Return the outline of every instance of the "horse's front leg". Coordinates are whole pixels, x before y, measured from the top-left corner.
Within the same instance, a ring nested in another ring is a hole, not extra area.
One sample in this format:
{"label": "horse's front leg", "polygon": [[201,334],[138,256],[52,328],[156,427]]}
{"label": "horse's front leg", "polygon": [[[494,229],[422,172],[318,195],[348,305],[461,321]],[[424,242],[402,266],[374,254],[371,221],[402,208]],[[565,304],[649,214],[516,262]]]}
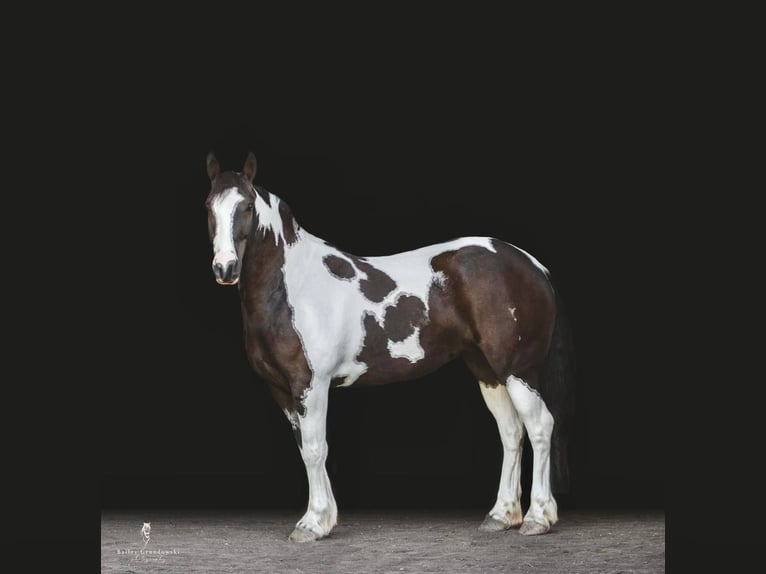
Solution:
{"label": "horse's front leg", "polygon": [[289,540],[297,542],[306,542],[320,539],[328,535],[337,522],[337,507],[325,466],[328,450],[326,439],[326,420],[329,389],[329,381],[320,381],[312,380],[310,389],[303,398],[304,414],[297,416],[299,434],[296,434],[302,458],[306,467],[309,489],[309,498],[307,510],[290,535]]}

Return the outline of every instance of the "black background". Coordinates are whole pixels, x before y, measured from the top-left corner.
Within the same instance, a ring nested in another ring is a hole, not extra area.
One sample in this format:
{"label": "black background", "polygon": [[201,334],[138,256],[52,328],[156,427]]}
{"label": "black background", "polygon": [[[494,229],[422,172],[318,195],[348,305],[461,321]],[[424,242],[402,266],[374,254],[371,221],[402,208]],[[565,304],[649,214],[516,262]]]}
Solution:
{"label": "black background", "polygon": [[[745,254],[759,228],[748,220],[759,213],[737,195],[743,171],[722,159],[741,139],[731,132],[748,125],[737,66],[742,54],[727,55],[725,31],[738,32],[725,17],[644,7],[559,7],[534,18],[472,10],[421,10],[390,6],[353,11],[301,7],[283,18],[259,3],[258,14],[223,14],[205,5],[201,23],[187,10],[170,15],[115,12],[95,26],[34,17],[36,43],[23,51],[38,58],[37,66],[11,52],[6,140],[17,155],[9,163],[5,215],[9,358],[23,361],[4,381],[4,466],[10,513],[5,515],[2,544],[23,538],[38,557],[41,541],[95,539],[101,509],[169,506],[223,508],[293,507],[297,518],[306,500],[304,472],[286,422],[244,360],[235,291],[214,284],[204,223],[205,153],[214,148],[226,169],[239,169],[249,148],[259,157],[257,182],[288,201],[304,227],[356,254],[388,253],[466,234],[494,235],[531,251],[551,269],[573,320],[579,365],[574,489],[563,507],[665,506],[675,557],[705,560],[725,541],[727,563],[758,535],[751,503],[759,473],[740,470],[741,461],[758,460],[741,440],[760,417],[743,415],[744,407],[758,408],[737,385],[754,379],[742,359],[760,356],[756,339],[726,320],[754,321],[746,287],[757,267]],[[484,513],[495,499],[501,452],[493,422],[466,370],[455,364],[423,381],[369,391],[335,391],[330,406],[330,473],[340,506],[471,506]],[[752,149],[737,149],[737,164],[752,158]],[[711,347],[701,353],[695,333]]]}
{"label": "black background", "polygon": [[[44,252],[60,262],[34,291],[45,318],[20,334],[37,343],[25,370],[34,382],[9,389],[9,406],[24,405],[34,416],[10,427],[8,436],[38,437],[32,448],[18,439],[6,445],[15,462],[14,502],[19,505],[5,539],[77,539],[96,531],[100,510],[126,508],[292,508],[297,520],[307,499],[305,472],[286,419],[245,361],[236,288],[220,288],[213,280],[203,204],[209,188],[204,155],[214,149],[224,169],[240,170],[249,149],[259,158],[255,182],[288,202],[301,226],[347,251],[362,255],[388,254],[465,235],[492,235],[528,250],[549,268],[566,304],[574,332],[578,366],[573,491],[558,498],[561,507],[664,507],[668,479],[666,397],[674,388],[664,367],[669,359],[660,341],[669,324],[657,305],[674,279],[656,266],[669,242],[661,234],[667,211],[687,190],[662,176],[674,159],[668,152],[670,90],[662,56],[652,51],[658,30],[635,25],[625,15],[578,14],[581,27],[561,13],[535,25],[473,13],[452,23],[433,16],[392,13],[374,34],[365,17],[338,36],[303,12],[279,23],[266,16],[219,24],[213,14],[200,30],[177,25],[120,37],[114,27],[98,33],[119,37],[106,65],[71,59],[39,93],[53,102],[52,122],[22,123],[34,169],[51,168],[46,159],[69,152],[51,196],[36,195],[40,208],[61,218],[71,248],[43,234]],[[339,389],[332,392],[328,422],[329,472],[340,509],[380,507],[476,508],[478,517],[494,504],[501,463],[500,437],[473,378],[459,362],[423,379],[376,389]],[[526,447],[523,478],[526,504],[531,460]],[[52,307],[65,307],[65,320],[47,315]],[[86,308],[94,311],[95,324],[81,325]],[[90,507],[85,524],[74,519]]]}
{"label": "black background", "polygon": [[[303,507],[307,496],[306,476],[287,421],[244,358],[237,290],[216,286],[210,270],[211,253],[203,204],[209,188],[204,155],[214,149],[224,169],[240,170],[249,149],[259,158],[255,181],[286,201],[303,227],[343,249],[361,255],[383,255],[465,235],[493,235],[530,251],[550,268],[570,314],[578,357],[578,415],[574,445],[574,486],[569,496],[559,497],[563,506],[663,506],[665,405],[658,394],[650,274],[657,218],[644,208],[663,187],[653,179],[653,167],[662,161],[651,144],[651,88],[636,81],[628,53],[587,52],[562,54],[515,83],[513,72],[474,60],[452,68],[447,60],[393,63],[385,52],[364,68],[331,69],[319,61],[299,69],[266,67],[269,74],[217,68],[190,82],[162,87],[137,126],[152,126],[135,150],[140,187],[125,205],[139,219],[115,233],[128,234],[118,293],[126,327],[114,348],[119,366],[104,392],[101,506],[108,508],[153,507]],[[488,509],[494,501],[502,456],[496,427],[468,370],[457,362],[422,380],[378,389],[332,391],[328,423],[329,471],[340,508],[408,506],[444,507],[467,506]],[[530,456],[526,450],[524,487],[528,496]]]}

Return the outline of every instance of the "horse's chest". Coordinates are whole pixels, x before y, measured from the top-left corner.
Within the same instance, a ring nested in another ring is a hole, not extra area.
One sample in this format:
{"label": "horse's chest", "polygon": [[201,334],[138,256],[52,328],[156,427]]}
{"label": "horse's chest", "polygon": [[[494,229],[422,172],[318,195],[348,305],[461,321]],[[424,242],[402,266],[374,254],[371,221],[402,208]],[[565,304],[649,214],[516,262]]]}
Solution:
{"label": "horse's chest", "polygon": [[308,372],[308,366],[305,359],[300,339],[284,307],[277,312],[271,313],[245,313],[245,323],[244,336],[245,348],[250,362],[258,373],[274,380],[281,380],[288,373],[292,374],[291,378],[304,378]]}

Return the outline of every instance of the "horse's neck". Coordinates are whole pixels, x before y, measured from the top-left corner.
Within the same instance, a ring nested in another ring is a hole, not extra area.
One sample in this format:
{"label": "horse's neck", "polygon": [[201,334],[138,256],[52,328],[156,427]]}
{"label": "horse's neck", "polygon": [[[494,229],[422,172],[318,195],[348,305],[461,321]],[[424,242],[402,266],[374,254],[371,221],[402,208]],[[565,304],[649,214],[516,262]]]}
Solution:
{"label": "horse's neck", "polygon": [[243,257],[242,274],[240,281],[240,292],[244,302],[257,295],[264,290],[272,290],[282,279],[282,269],[285,259],[284,251],[285,247],[283,242],[276,243],[271,232],[262,233],[256,230],[255,235],[248,243]]}
{"label": "horse's neck", "polygon": [[273,304],[274,295],[286,297],[283,269],[288,251],[290,257],[311,257],[316,245],[325,242],[301,228],[294,242],[288,245],[282,236],[276,237],[273,230],[260,228],[256,230],[249,240],[244,254],[240,285],[240,294],[243,304],[248,312],[257,311],[261,315],[268,312],[268,304]]}

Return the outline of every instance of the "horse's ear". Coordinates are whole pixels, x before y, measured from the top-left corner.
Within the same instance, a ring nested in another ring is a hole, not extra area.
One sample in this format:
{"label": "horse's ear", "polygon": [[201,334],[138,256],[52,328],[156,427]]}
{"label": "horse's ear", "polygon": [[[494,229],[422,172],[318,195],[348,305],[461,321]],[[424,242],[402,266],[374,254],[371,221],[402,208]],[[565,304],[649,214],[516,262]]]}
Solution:
{"label": "horse's ear", "polygon": [[249,152],[243,168],[243,172],[246,177],[252,182],[254,178],[256,171],[257,164],[255,156],[253,152]]}
{"label": "horse's ear", "polygon": [[210,179],[212,180],[216,177],[220,170],[219,162],[215,157],[212,151],[208,153],[206,162],[207,168],[207,173]]}

